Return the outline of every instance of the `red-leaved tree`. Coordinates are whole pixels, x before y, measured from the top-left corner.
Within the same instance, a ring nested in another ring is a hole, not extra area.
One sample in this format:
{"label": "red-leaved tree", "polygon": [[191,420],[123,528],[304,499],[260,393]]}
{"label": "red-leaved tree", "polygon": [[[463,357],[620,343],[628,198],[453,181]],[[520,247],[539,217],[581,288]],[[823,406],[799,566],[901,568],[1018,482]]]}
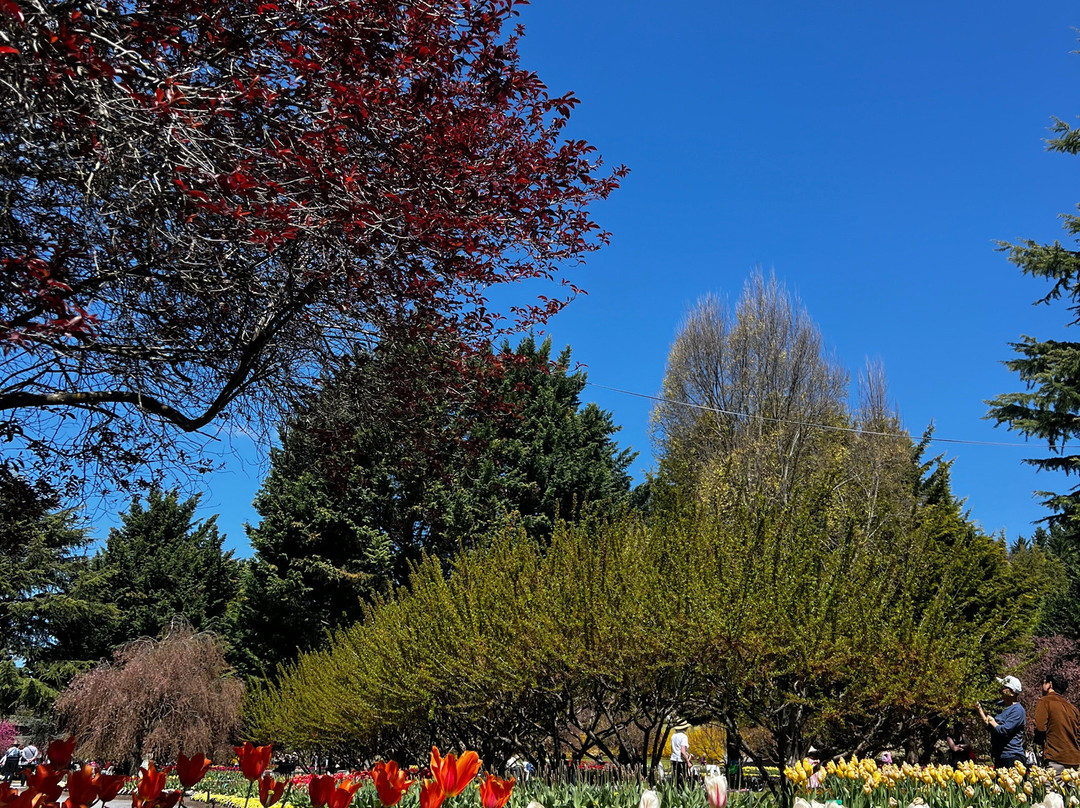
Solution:
{"label": "red-leaved tree", "polygon": [[238,677],[227,675],[230,669],[225,661],[220,640],[208,633],[195,634],[189,626],[174,624],[159,640],[141,639],[117,649],[112,663],[105,663],[75,677],[56,702],[56,711],[65,729],[79,739],[78,756],[85,759],[112,760],[129,768],[132,772],[146,755],[161,762],[175,759],[181,751],[191,756],[200,751],[226,760],[230,736],[238,728],[245,687]]}
{"label": "red-leaved tree", "polygon": [[[245,426],[264,426],[357,341],[376,346],[389,332],[467,352],[500,331],[544,321],[579,290],[560,273],[606,241],[588,206],[612,192],[625,170],[604,171],[589,144],[561,137],[575,97],[551,97],[538,76],[520,66],[516,46],[522,29],[505,30],[519,0],[89,0],[0,0],[0,438],[11,439],[68,472],[93,463],[122,472],[226,415]],[[555,292],[501,315],[487,309],[486,295],[491,286],[530,279],[553,280]]]}

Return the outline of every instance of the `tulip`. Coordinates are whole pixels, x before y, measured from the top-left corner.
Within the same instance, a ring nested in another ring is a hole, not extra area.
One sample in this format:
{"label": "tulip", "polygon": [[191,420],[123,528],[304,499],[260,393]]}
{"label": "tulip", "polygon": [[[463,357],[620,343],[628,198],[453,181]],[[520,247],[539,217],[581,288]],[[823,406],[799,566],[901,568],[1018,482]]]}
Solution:
{"label": "tulip", "polygon": [[432,774],[438,784],[447,797],[454,797],[461,793],[468,784],[476,775],[480,765],[480,761],[476,753],[472,751],[467,751],[458,759],[452,753],[442,758],[437,747],[432,746],[431,767]]}
{"label": "tulip", "polygon": [[258,780],[260,802],[265,808],[269,808],[281,799],[286,784],[285,781],[277,780],[268,774]]}
{"label": "tulip", "polygon": [[60,782],[67,772],[61,771],[54,771],[50,766],[39,765],[27,775],[26,780],[27,790],[34,794],[42,794],[45,802],[56,802],[64,790]]}
{"label": "tulip", "polygon": [[412,783],[412,781],[407,780],[405,772],[399,769],[398,765],[394,760],[386,763],[380,761],[375,764],[373,771],[373,781],[381,803],[387,808],[396,805]]}
{"label": "tulip", "polygon": [[242,747],[233,747],[239,759],[240,768],[244,777],[250,781],[256,781],[261,777],[269,765],[272,751],[272,745],[260,746],[255,746],[250,742],[245,742]]}
{"label": "tulip", "polygon": [[47,749],[47,756],[50,763],[55,769],[68,769],[70,765],[76,744],[76,739],[73,735],[64,740],[56,739],[49,743]]}
{"label": "tulip", "polygon": [[639,808],[660,808],[660,802],[657,793],[653,790],[649,789],[642,792],[639,804]]}
{"label": "tulip", "polygon": [[76,808],[80,806],[89,806],[98,799],[98,789],[92,768],[88,763],[80,769],[69,773],[67,780],[67,788],[69,797],[64,804],[64,808]]}
{"label": "tulip", "polygon": [[332,791],[327,801],[327,808],[348,808],[356,791],[361,787],[360,781],[344,780]]}
{"label": "tulip", "polygon": [[123,788],[128,779],[125,775],[108,775],[100,774],[94,777],[94,785],[98,791],[98,797],[101,801],[104,804],[115,798]]}
{"label": "tulip", "polygon": [[334,779],[331,775],[316,775],[311,777],[308,786],[309,794],[312,808],[323,808],[327,803],[336,787],[336,783]]}
{"label": "tulip", "polygon": [[176,772],[182,786],[186,789],[191,788],[203,779],[209,769],[211,762],[202,752],[190,758],[180,752],[177,759]]}
{"label": "tulip", "polygon": [[426,781],[422,787],[419,799],[420,808],[440,808],[447,795],[437,781]]}
{"label": "tulip", "polygon": [[142,776],[139,781],[136,794],[143,800],[154,801],[161,795],[166,783],[167,771],[158,771],[154,763],[150,761],[147,768],[140,769]]}
{"label": "tulip", "polygon": [[515,784],[515,778],[503,780],[489,774],[480,787],[481,801],[483,808],[503,808],[510,796]]}
{"label": "tulip", "polygon": [[721,774],[710,776],[705,778],[704,782],[707,800],[711,808],[725,808],[728,795],[728,784],[725,776]]}

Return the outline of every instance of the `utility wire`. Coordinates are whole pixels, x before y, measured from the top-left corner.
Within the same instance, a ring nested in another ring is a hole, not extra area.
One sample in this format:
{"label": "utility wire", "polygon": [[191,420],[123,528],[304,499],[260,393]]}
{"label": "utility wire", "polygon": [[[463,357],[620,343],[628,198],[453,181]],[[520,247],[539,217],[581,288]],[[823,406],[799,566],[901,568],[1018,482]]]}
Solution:
{"label": "utility wire", "polygon": [[[662,403],[731,416],[750,419],[754,418],[775,423],[816,428],[824,430],[911,440],[910,434],[902,434],[831,425],[758,415],[672,399],[621,389],[587,381],[586,385],[612,392]],[[993,447],[1030,448],[1029,443],[992,442],[938,437],[931,436],[930,442]],[[1060,452],[1064,452],[1066,447],[1063,445]]]}

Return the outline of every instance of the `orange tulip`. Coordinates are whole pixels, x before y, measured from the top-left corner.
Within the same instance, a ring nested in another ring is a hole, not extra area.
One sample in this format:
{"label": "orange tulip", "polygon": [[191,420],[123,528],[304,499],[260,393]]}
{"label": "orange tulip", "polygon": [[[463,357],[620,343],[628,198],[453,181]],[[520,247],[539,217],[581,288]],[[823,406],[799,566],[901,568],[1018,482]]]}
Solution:
{"label": "orange tulip", "polygon": [[50,763],[55,769],[68,769],[70,765],[76,743],[76,738],[72,736],[64,740],[56,739],[49,743],[47,749],[47,756]]}
{"label": "orange tulip", "polygon": [[272,749],[272,745],[260,746],[255,746],[250,742],[245,742],[243,746],[233,748],[239,759],[240,768],[244,777],[250,781],[256,781],[263,775],[270,762]]}
{"label": "orange tulip", "polygon": [[80,806],[89,806],[97,800],[99,795],[98,788],[92,767],[88,763],[80,769],[69,773],[67,780],[67,789],[70,797],[64,802],[64,808],[76,808]]}
{"label": "orange tulip", "polygon": [[323,808],[327,803],[336,787],[335,779],[330,775],[316,775],[311,777],[308,785],[310,801],[313,808]]}
{"label": "orange tulip", "polygon": [[375,764],[373,771],[373,779],[381,804],[387,808],[396,805],[413,782],[406,779],[406,773],[400,769],[395,761],[390,761],[386,763],[380,761]]}
{"label": "orange tulip", "polygon": [[190,758],[180,752],[177,759],[176,772],[181,784],[185,788],[190,788],[203,779],[209,769],[211,762],[202,752]]}
{"label": "orange tulip", "polygon": [[327,808],[348,808],[352,800],[354,795],[361,785],[360,781],[353,781],[347,779],[338,784],[329,797],[327,801]]}
{"label": "orange tulip", "polygon": [[268,774],[258,780],[259,786],[259,795],[260,801],[265,808],[269,808],[281,799],[286,783],[285,781],[277,780]]}
{"label": "orange tulip", "polygon": [[437,748],[433,746],[431,756],[431,773],[447,797],[454,797],[461,793],[468,784],[476,775],[480,765],[480,761],[476,753],[472,751],[467,751],[457,759],[454,754],[448,754],[445,759],[441,757]]}
{"label": "orange tulip", "polygon": [[420,808],[440,808],[447,795],[436,781],[428,781],[423,784],[419,799]]}
{"label": "orange tulip", "polygon": [[501,779],[489,774],[480,787],[481,801],[483,808],[503,808],[510,796],[516,781],[513,777],[508,780]]}

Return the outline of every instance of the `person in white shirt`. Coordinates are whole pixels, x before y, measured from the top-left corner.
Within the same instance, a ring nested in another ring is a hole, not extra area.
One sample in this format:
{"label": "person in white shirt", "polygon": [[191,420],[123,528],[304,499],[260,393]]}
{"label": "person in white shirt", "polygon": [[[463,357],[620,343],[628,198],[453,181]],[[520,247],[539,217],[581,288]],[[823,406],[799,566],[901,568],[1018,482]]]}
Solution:
{"label": "person in white shirt", "polygon": [[674,783],[677,788],[689,783],[689,776],[691,757],[689,751],[689,744],[686,732],[689,728],[689,724],[683,720],[678,720],[673,727],[674,733],[671,739],[671,753],[670,758],[674,775]]}
{"label": "person in white shirt", "polygon": [[20,754],[20,768],[24,768],[35,766],[38,762],[38,748],[32,743],[27,743],[23,748]]}

